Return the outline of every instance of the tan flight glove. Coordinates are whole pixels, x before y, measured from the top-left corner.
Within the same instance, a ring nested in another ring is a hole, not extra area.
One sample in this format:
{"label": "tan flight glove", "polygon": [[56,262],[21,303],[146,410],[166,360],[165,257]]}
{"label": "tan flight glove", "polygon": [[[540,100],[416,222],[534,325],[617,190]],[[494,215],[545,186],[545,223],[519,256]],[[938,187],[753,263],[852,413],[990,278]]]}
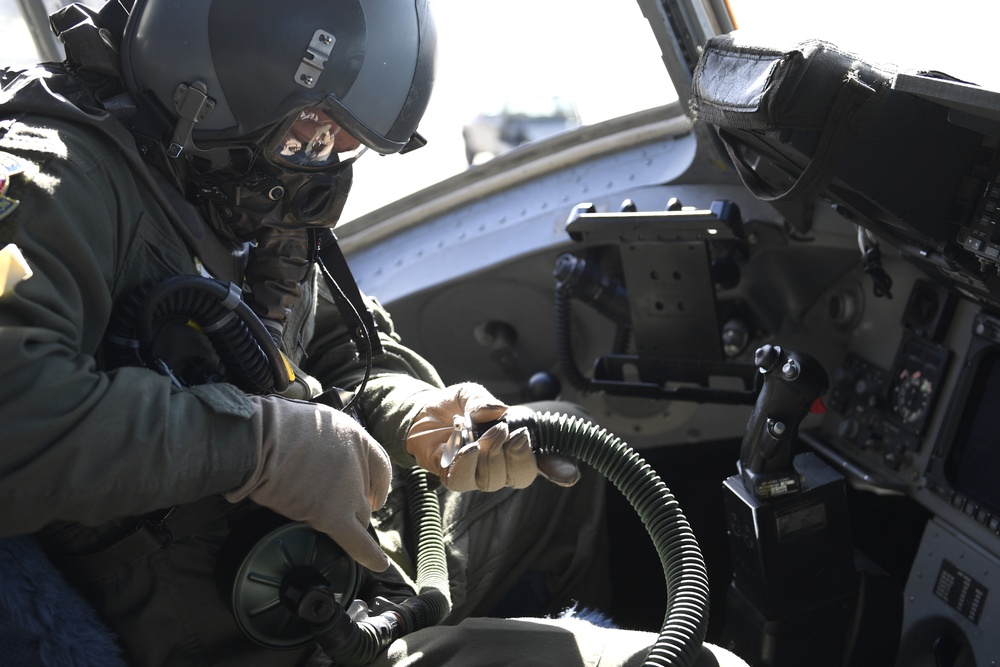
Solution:
{"label": "tan flight glove", "polygon": [[389,559],[366,529],[372,512],[385,504],[392,476],[389,458],[379,443],[348,415],[324,405],[273,397],[260,398],[261,408],[253,418],[262,435],[256,468],[243,485],[225,494],[227,500],[234,503],[247,498],[292,520],[305,522],[313,528],[328,535],[361,565],[379,573],[389,567]]}
{"label": "tan flight glove", "polygon": [[474,425],[496,421],[513,409],[494,397],[482,386],[474,383],[462,383],[422,393],[416,399],[425,401],[424,407],[416,416],[408,432],[406,448],[421,467],[439,476],[446,487],[455,491],[495,491],[506,487],[525,488],[540,474],[558,485],[570,486],[578,481],[580,472],[576,463],[565,457],[551,454],[538,456],[532,451],[529,432],[523,427],[511,430],[505,420],[490,427],[477,441],[469,443],[456,452],[448,452],[447,443],[454,429],[455,417],[466,418]]}

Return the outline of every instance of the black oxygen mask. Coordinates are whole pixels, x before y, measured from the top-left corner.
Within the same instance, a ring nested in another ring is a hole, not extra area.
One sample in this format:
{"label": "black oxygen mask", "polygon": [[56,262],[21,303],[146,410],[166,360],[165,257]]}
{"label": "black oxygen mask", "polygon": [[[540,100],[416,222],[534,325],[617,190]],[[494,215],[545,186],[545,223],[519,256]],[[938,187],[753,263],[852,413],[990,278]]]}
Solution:
{"label": "black oxygen mask", "polygon": [[309,272],[315,251],[311,230],[335,227],[343,211],[353,180],[353,162],[366,151],[366,146],[340,127],[324,107],[312,106],[297,111],[251,146],[229,146],[190,152],[188,176],[189,198],[197,202],[216,229],[233,240],[251,245],[244,283],[253,309],[277,335],[301,293],[301,284]]}
{"label": "black oxygen mask", "polygon": [[352,165],[368,148],[340,126],[332,117],[328,104],[302,108],[249,145],[188,150],[191,168],[188,177],[194,199],[207,204],[214,224],[237,241],[254,242],[267,230],[300,230],[312,227],[333,227],[342,213],[353,179]]}
{"label": "black oxygen mask", "polygon": [[234,179],[223,173],[202,176],[195,185],[216,227],[237,241],[254,243],[271,230],[290,231],[334,227],[342,214],[353,180],[352,163],[348,162],[322,172],[292,172],[267,164],[256,166],[250,174]]}

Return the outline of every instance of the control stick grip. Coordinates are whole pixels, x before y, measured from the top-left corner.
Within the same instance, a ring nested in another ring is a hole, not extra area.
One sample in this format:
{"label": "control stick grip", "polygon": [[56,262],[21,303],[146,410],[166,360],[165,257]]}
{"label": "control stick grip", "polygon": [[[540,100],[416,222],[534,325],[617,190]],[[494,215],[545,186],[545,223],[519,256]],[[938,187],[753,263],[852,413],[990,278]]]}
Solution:
{"label": "control stick grip", "polygon": [[756,351],[755,362],[764,378],[763,386],[750,417],[741,448],[739,469],[745,484],[759,500],[797,492],[800,488],[799,476],[793,465],[794,446],[796,442],[799,426],[816,401],[829,386],[827,374],[820,363],[810,355],[788,351],[776,345],[764,345]]}

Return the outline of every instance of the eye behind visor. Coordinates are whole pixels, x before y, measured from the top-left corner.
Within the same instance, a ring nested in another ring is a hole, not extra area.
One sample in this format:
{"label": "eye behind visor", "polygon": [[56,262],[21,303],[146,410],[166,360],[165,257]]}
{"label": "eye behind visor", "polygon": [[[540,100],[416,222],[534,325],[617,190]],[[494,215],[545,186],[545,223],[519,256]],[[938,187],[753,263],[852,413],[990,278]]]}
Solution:
{"label": "eye behind visor", "polygon": [[295,171],[321,171],[342,163],[356,160],[368,148],[345,130],[320,107],[309,107],[300,110],[283,123],[273,135],[265,154],[270,161],[282,168]]}

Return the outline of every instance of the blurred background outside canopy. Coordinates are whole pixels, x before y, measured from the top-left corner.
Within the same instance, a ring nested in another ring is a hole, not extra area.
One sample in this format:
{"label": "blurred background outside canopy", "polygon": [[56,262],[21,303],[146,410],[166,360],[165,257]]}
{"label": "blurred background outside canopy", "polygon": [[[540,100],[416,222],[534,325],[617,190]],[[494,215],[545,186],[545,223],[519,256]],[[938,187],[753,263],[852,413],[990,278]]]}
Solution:
{"label": "blurred background outside canopy", "polygon": [[[429,140],[426,148],[401,156],[367,155],[356,164],[354,188],[341,221],[347,221],[459,173],[526,140],[540,138],[581,124],[588,125],[677,100],[650,26],[635,0],[510,0],[500,3],[484,0],[431,0],[438,27],[439,49],[435,90],[419,131]],[[907,69],[937,69],[984,86],[1000,89],[1000,76],[992,59],[982,58],[986,29],[1000,24],[1000,3],[995,0],[953,0],[938,4],[919,4],[906,0],[843,0],[808,3],[808,8],[799,0],[728,0],[740,29],[784,40],[822,38],[878,62],[892,63]],[[24,5],[44,5],[43,11],[53,11],[64,3],[59,0],[0,0],[0,66],[25,67],[40,60],[19,9]],[[84,3],[98,8],[102,2],[90,1]]]}

